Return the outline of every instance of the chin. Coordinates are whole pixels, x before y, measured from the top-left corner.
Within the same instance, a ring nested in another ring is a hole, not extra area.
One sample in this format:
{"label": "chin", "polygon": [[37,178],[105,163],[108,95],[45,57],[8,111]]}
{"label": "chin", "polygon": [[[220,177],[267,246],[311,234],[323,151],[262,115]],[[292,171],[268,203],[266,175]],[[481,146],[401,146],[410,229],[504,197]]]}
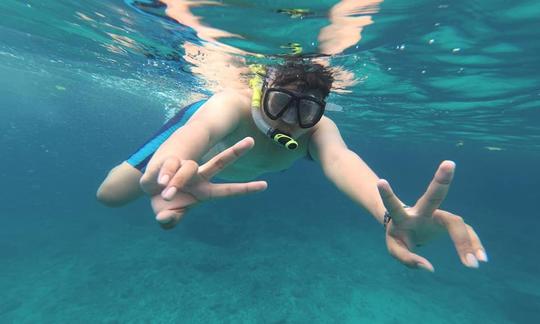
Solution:
{"label": "chin", "polygon": [[294,137],[299,137],[309,132],[310,129],[308,128],[295,128],[293,129],[288,129],[287,132],[290,132],[288,133],[293,134]]}
{"label": "chin", "polygon": [[313,128],[301,128],[298,132],[299,135],[298,136],[304,135],[305,134],[309,132],[311,132],[309,131]]}
{"label": "chin", "polygon": [[302,128],[300,127],[295,124],[294,125],[282,122],[274,125],[278,129],[289,134],[293,134],[296,137],[304,134],[308,132],[309,132],[310,128]]}

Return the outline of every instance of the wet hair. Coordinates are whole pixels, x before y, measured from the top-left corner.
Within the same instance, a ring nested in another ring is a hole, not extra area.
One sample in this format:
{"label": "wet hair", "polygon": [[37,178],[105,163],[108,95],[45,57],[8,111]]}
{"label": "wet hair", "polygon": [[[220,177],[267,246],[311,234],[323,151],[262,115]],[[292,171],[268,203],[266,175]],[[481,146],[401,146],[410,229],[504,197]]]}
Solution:
{"label": "wet hair", "polygon": [[281,87],[287,85],[290,90],[301,92],[308,90],[319,90],[323,95],[323,97],[327,97],[334,81],[332,74],[328,69],[321,65],[316,63],[297,60],[297,61],[288,60],[285,64],[274,67],[274,76],[270,83],[271,87]]}

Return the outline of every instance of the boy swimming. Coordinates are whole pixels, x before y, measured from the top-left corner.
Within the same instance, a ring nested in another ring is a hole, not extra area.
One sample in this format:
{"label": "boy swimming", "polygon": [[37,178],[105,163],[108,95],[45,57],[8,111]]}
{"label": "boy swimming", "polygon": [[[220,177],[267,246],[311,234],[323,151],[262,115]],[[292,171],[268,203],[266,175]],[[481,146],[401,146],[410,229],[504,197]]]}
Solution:
{"label": "boy swimming", "polygon": [[324,115],[325,101],[331,89],[333,78],[326,68],[317,64],[291,61],[281,66],[266,68],[259,66],[254,69],[255,75],[246,89],[218,93],[206,100],[186,107],[163,127],[157,135],[144,145],[127,160],[112,170],[97,191],[98,200],[109,206],[120,206],[146,193],[150,196],[157,221],[165,229],[173,228],[191,207],[207,200],[262,191],[268,186],[265,181],[228,184],[214,184],[209,181],[219,173],[220,178],[236,181],[249,181],[265,173],[288,169],[296,160],[307,157],[318,163],[329,181],[356,203],[365,209],[385,227],[387,246],[390,254],[409,267],[434,271],[432,263],[414,252],[415,247],[426,243],[445,230],[450,234],[462,263],[468,267],[477,268],[480,261],[487,262],[487,255],[475,231],[458,216],[438,208],[446,196],[453,177],[455,166],[450,160],[442,162],[426,192],[412,207],[407,206],[396,197],[387,181],[380,179],[361,158],[347,147],[335,123]]}

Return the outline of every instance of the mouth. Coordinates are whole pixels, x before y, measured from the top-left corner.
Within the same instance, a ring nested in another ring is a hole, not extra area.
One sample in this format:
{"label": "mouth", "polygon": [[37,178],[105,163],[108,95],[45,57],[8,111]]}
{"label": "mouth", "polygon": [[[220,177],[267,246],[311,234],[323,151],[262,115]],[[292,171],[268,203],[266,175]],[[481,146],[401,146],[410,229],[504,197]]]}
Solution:
{"label": "mouth", "polygon": [[290,134],[294,131],[290,128],[292,127],[289,127],[281,123],[279,124],[278,124],[276,128],[280,130],[281,131],[285,132],[289,134]]}
{"label": "mouth", "polygon": [[308,129],[301,128],[295,124],[296,125],[290,125],[282,123],[279,124],[278,129],[291,135],[296,137],[302,135]]}

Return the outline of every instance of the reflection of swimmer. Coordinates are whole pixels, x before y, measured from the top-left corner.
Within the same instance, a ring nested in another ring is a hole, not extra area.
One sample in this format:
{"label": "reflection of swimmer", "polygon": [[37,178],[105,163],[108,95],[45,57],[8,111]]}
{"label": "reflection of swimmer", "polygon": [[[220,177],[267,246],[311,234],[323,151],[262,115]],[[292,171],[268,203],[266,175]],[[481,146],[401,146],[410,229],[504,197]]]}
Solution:
{"label": "reflection of swimmer", "polygon": [[329,13],[330,24],[321,29],[318,38],[320,52],[326,54],[336,54],[341,53],[348,48],[356,44],[360,41],[363,28],[373,23],[372,15],[378,12],[378,7],[382,0],[342,0],[333,6]]}
{"label": "reflection of swimmer", "polygon": [[[223,43],[222,39],[249,39],[249,32],[245,35],[240,35],[210,26],[208,17],[194,15],[193,10],[198,7],[211,6],[222,7],[223,3],[211,1],[164,0],[130,1],[133,7],[140,11],[179,23],[192,29],[198,38],[197,42],[185,41],[181,46],[184,53],[182,58],[189,63],[190,72],[200,76],[206,88],[212,92],[219,92],[228,88],[237,89],[243,87],[244,80],[242,76],[246,75],[247,71],[244,57],[259,57],[261,54],[248,52]],[[317,57],[316,62],[330,68],[330,55],[338,54],[357,43],[361,38],[363,27],[372,23],[371,16],[378,12],[378,6],[382,0],[340,0],[328,12],[329,25],[318,31],[317,41],[319,53],[310,53],[310,57]],[[357,82],[354,74],[343,67],[333,66],[331,68],[335,79],[333,91],[344,93]],[[277,13],[286,14],[292,18],[315,17],[322,18],[307,9],[278,9]],[[287,42],[279,46],[288,54],[307,56],[301,43]],[[178,61],[180,57],[175,51],[165,56],[149,47],[141,49],[148,58],[158,58]],[[275,26],[267,24],[267,30],[270,34]],[[204,10],[197,13],[202,16]],[[296,22],[291,20],[291,25]]]}
{"label": "reflection of swimmer", "polygon": [[[247,43],[255,35],[249,31],[244,34],[236,34],[209,25],[210,18],[204,14],[205,10],[199,10],[198,15],[193,14],[194,9],[198,7],[221,7],[225,5],[221,2],[213,1],[164,0],[155,1],[129,1],[137,10],[179,23],[192,29],[200,41],[193,42],[187,41],[182,44],[182,50],[186,53],[183,57],[190,65],[192,72],[200,76],[207,88],[214,92],[219,92],[226,88],[238,88],[238,83],[243,82],[242,75],[246,75],[246,65],[242,58],[249,57],[258,57],[258,53],[248,52],[223,43],[222,39],[241,39]],[[318,44],[318,53],[311,53],[310,56],[318,57],[317,63],[330,67],[330,55],[338,54],[358,43],[364,27],[372,23],[372,15],[378,12],[378,6],[383,0],[340,0],[328,12],[328,20],[330,24],[318,31],[318,36],[308,42]],[[335,82],[333,91],[345,92],[356,83],[355,75],[343,67],[332,66]],[[306,8],[298,9],[278,9],[277,12],[291,17],[290,23],[293,27],[298,21],[294,18],[314,17],[323,18]],[[307,56],[301,43],[286,42],[280,46],[284,53]],[[268,22],[262,30],[258,30],[256,39],[260,39],[266,30],[269,35],[275,33],[276,26]],[[150,58],[156,57],[165,58],[161,54],[145,51],[145,55]],[[166,59],[178,60],[178,56],[174,53],[167,55]],[[257,48],[260,44],[253,44],[252,48]]]}
{"label": "reflection of swimmer", "polygon": [[379,222],[385,225],[386,241],[390,253],[407,266],[434,271],[430,261],[413,252],[416,246],[423,245],[438,234],[447,231],[453,239],[462,263],[469,267],[478,267],[478,261],[488,261],[485,252],[475,231],[460,217],[437,208],[445,198],[454,174],[454,162],[446,161],[441,164],[426,192],[413,207],[405,206],[392,191],[387,181],[381,180],[357,154],[348,149],[333,121],[323,115],[326,105],[325,100],[332,85],[333,78],[326,68],[320,65],[303,61],[291,61],[284,65],[272,67],[252,66],[253,75],[249,87],[217,93],[206,100],[186,107],[155,136],[123,163],[113,169],[99,188],[97,195],[100,201],[111,206],[123,205],[145,193],[150,196],[157,221],[164,228],[173,228],[190,209],[199,203],[213,199],[263,191],[268,186],[265,181],[214,184],[209,181],[215,176],[235,181],[249,181],[265,173],[287,169],[297,160],[308,157],[318,163],[328,180],[352,200],[365,209]]}

